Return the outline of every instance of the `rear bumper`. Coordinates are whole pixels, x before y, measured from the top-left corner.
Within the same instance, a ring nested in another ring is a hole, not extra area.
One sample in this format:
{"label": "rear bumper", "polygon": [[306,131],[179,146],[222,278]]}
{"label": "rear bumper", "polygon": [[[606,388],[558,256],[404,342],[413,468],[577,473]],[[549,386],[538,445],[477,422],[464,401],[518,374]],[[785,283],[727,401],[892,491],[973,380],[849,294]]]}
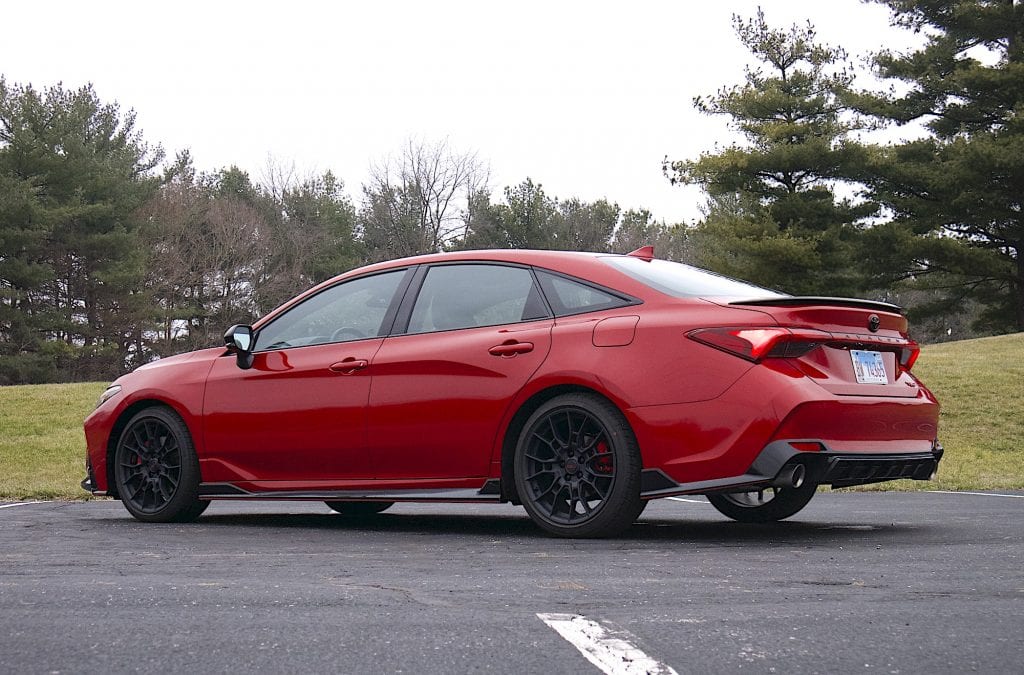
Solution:
{"label": "rear bumper", "polygon": [[935,441],[928,452],[862,453],[831,450],[825,442],[802,439],[796,442],[805,447],[816,442],[822,448],[818,452],[797,449],[788,441],[775,441],[766,446],[743,474],[726,478],[680,484],[658,469],[643,470],[641,477],[641,498],[648,499],[678,495],[747,491],[785,484],[793,466],[799,464],[804,468],[805,481],[820,485],[825,484],[837,488],[903,479],[931,480],[943,455],[943,447]]}
{"label": "rear bumper", "polygon": [[832,394],[783,360],[753,367],[723,395],[709,400],[627,408],[625,412],[641,448],[644,468],[662,470],[671,481],[680,484],[696,482],[715,484],[724,479],[732,481],[748,472],[766,448],[776,442],[801,441],[820,443],[822,453],[889,456],[931,452],[938,433],[939,405],[924,387],[917,387],[913,397],[851,396]]}
{"label": "rear bumper", "polygon": [[873,455],[865,456],[842,454],[824,458],[824,465],[820,467],[821,477],[815,481],[820,484],[829,484],[834,488],[847,487],[899,479],[930,480],[937,470],[942,454],[942,447],[937,444],[937,451],[930,453],[919,453],[903,455]]}

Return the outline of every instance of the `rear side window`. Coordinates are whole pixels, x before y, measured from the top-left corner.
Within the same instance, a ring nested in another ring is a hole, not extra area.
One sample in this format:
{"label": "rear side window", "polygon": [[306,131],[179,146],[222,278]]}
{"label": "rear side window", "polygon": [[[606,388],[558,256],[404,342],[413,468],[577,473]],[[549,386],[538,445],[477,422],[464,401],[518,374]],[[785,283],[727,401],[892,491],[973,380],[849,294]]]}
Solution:
{"label": "rear side window", "polygon": [[537,274],[545,294],[552,307],[556,316],[562,316],[593,311],[615,308],[631,304],[631,300],[625,299],[612,293],[578,281],[543,271],[537,269]]}
{"label": "rear side window", "polygon": [[606,256],[601,260],[631,277],[660,292],[677,297],[729,297],[750,299],[755,298],[788,297],[781,293],[684,264],[661,260],[646,260],[628,256]]}
{"label": "rear side window", "polygon": [[548,314],[530,271],[524,268],[483,264],[438,265],[429,269],[413,307],[407,333],[418,333],[507,324],[543,318]]}

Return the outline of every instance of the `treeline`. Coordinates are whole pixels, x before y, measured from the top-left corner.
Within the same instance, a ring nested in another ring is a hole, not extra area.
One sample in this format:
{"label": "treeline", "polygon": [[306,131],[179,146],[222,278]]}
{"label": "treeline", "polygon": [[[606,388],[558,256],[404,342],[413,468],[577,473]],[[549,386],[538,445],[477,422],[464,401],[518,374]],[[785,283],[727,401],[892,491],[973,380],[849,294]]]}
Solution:
{"label": "treeline", "polygon": [[613,250],[657,238],[669,252],[683,231],[655,221],[648,211],[622,211],[616,203],[555,199],[530,179],[505,189],[503,199],[492,202],[485,166],[473,155],[456,153],[445,143],[409,143],[400,153],[374,166],[357,206],[347,195],[342,182],[331,173],[304,177],[285,165],[270,163],[259,182],[235,166],[211,173],[197,173],[187,152],[167,163],[160,148],[148,145],[136,129],[134,114],[100,101],[91,86],[70,92],[58,86],[43,90],[0,82],[0,383],[105,379],[158,357],[216,344],[225,328],[233,323],[250,322],[311,285],[364,263],[470,246]]}
{"label": "treeline", "polygon": [[[643,209],[624,210],[615,202],[556,197],[530,178],[496,193],[489,184],[486,165],[477,156],[440,143],[414,141],[374,166],[355,203],[334,174],[304,175],[284,164],[270,163],[259,180],[236,167],[198,174],[187,152],[169,159],[138,132],[134,113],[101,101],[91,87],[37,89],[0,79],[0,383],[106,379],[154,358],[217,343],[226,325],[251,321],[308,286],[363,263],[442,250],[500,247],[625,251],[653,242],[662,257],[681,260],[801,295],[862,295],[909,305],[919,340],[1024,330],[1024,210],[1024,8],[1008,0],[975,0],[941,3],[906,0],[877,0],[891,7],[895,23],[926,36],[923,48],[907,54],[875,54],[874,75],[902,85],[883,94],[854,87],[856,71],[843,49],[819,43],[812,27],[771,28],[763,15],[734,19],[737,36],[755,60],[741,83],[693,101],[700,111],[727,118],[740,141],[692,159],[666,159],[663,168],[668,181],[700,185],[708,196],[703,218],[692,224],[667,224]],[[919,122],[925,132],[914,141],[886,144],[868,143],[868,131]]]}

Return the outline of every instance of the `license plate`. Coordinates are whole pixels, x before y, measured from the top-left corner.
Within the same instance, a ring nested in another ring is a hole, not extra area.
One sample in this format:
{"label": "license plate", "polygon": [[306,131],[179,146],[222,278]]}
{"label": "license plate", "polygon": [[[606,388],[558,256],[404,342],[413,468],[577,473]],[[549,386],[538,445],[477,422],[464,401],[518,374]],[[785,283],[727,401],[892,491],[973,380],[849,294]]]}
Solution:
{"label": "license plate", "polygon": [[854,370],[856,377],[858,383],[867,384],[887,384],[888,380],[881,352],[854,350],[850,351]]}

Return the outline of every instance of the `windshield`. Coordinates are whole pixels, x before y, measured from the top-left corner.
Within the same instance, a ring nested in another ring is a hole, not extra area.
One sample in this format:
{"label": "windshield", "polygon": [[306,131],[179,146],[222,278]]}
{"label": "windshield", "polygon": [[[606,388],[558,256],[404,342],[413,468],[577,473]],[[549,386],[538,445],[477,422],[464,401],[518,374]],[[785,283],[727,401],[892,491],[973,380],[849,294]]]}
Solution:
{"label": "windshield", "polygon": [[600,259],[618,270],[654,289],[666,294],[678,297],[726,297],[750,299],[755,298],[788,297],[781,293],[684,264],[661,260],[649,260],[627,256],[607,256]]}

